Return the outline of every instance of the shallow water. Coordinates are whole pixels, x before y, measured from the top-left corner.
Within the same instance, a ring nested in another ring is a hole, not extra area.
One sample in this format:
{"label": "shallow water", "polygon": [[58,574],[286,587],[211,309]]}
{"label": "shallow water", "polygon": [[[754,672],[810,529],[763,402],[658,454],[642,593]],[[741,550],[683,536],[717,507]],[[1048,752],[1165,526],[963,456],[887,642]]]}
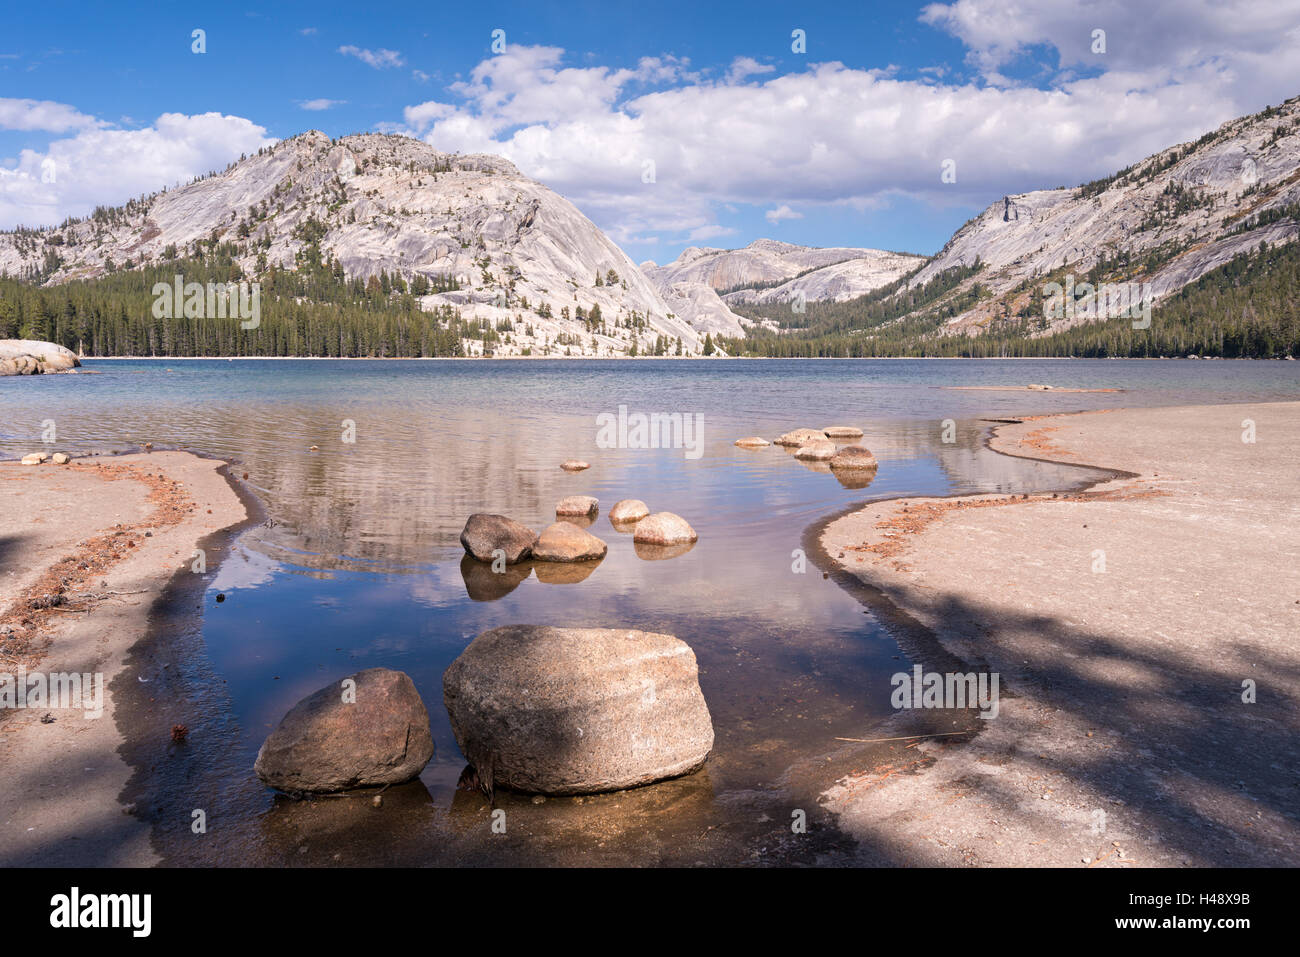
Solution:
{"label": "shallow water", "polygon": [[[205,582],[197,628],[176,621],[135,668],[157,691],[149,707],[167,727],[182,714],[192,733],[185,749],[137,749],[136,812],[154,822],[158,849],[174,863],[675,863],[826,860],[844,851],[827,823],[819,841],[790,842],[788,822],[835,770],[839,737],[866,737],[889,713],[889,676],[912,662],[871,612],[799,556],[807,526],[855,503],[888,496],[1070,488],[1097,473],[997,455],[983,447],[990,417],[1097,408],[1293,398],[1300,394],[1300,364],[1173,361],[492,362],[143,360],[86,363],[97,375],[0,380],[0,455],[15,456],[36,448],[47,419],[55,422],[58,448],[113,451],[143,443],[184,447],[235,461],[272,521],[244,531]],[[499,794],[508,833],[494,834],[486,800],[454,788],[463,765],[441,704],[441,673],[477,633],[515,622],[639,628],[676,634],[695,649],[717,737],[707,768],[687,778],[613,795],[545,801]],[[438,752],[418,783],[387,792],[382,809],[361,798],[288,803],[262,788],[250,770],[257,747],[293,702],[349,672],[382,665],[410,673],[429,708]],[[458,536],[468,513],[498,511],[539,529],[554,519],[554,502],[568,494],[595,494],[602,506],[591,530],[610,544],[608,556],[593,568],[522,567],[499,577],[464,559]],[[781,449],[738,450],[735,437],[834,424],[857,425],[882,465],[868,487],[846,488],[826,468],[806,466]],[[698,414],[704,431],[698,457],[684,449],[598,449],[598,414],[628,412]],[[686,516],[701,538],[682,556],[648,561],[604,516],[623,497]],[[957,391],[943,387],[1027,384],[1128,390],[1114,394]],[[571,475],[556,466],[572,456],[592,462],[591,470]],[[195,807],[213,822],[201,838],[188,827]],[[955,442],[940,441],[944,419],[955,420]]]}

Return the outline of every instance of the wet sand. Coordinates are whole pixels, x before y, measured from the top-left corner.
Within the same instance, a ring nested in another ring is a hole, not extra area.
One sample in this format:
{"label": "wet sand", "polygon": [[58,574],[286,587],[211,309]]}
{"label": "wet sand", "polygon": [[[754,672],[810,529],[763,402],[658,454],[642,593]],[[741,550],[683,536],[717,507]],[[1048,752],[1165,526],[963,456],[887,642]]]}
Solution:
{"label": "wet sand", "polygon": [[[133,771],[121,754],[129,708],[118,708],[120,681],[130,649],[144,634],[167,585],[179,575],[192,575],[193,552],[219,531],[243,521],[247,514],[239,496],[223,474],[223,463],[184,452],[170,451],[76,460],[67,466],[0,464],[0,668],[0,672],[103,673],[103,716],[89,719],[82,708],[29,707],[0,711],[0,764],[6,771],[0,794],[0,866],[122,866],[155,864],[149,826],[118,801]],[[164,721],[150,732],[170,741],[171,724]],[[208,569],[215,568],[215,554],[208,553]]]}
{"label": "wet sand", "polygon": [[[1001,712],[979,734],[894,742],[875,768],[846,776],[822,797],[844,831],[858,840],[862,864],[888,860],[940,866],[1271,866],[1300,864],[1300,507],[1296,505],[1300,402],[1128,410],[1030,419],[998,428],[990,444],[1006,454],[1113,469],[1116,476],[1081,493],[898,500],[876,503],[828,523],[820,543],[838,567],[888,604],[896,621],[931,634],[970,671],[996,671],[1001,679]],[[1254,683],[1256,703],[1243,702],[1245,682]],[[1242,441],[1252,422],[1256,441]]]}

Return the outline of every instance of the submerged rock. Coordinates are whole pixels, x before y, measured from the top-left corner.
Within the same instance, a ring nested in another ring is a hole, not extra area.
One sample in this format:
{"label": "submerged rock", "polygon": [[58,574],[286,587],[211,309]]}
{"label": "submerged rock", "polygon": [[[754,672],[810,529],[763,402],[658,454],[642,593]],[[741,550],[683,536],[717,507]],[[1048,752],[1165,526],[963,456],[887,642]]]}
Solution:
{"label": "submerged rock", "polygon": [[801,428],[783,434],[775,440],[775,444],[790,447],[801,447],[816,441],[827,441],[827,436],[822,430],[807,428]]}
{"label": "submerged rock", "polygon": [[796,458],[808,461],[828,461],[836,454],[837,448],[833,442],[824,437],[820,440],[811,442],[798,448],[794,454]]}
{"label": "submerged rock", "polygon": [[542,532],[533,548],[533,556],[536,560],[544,562],[573,562],[593,560],[603,558],[607,551],[607,546],[605,542],[581,528],[569,522],[559,521],[549,526]]}
{"label": "submerged rock", "polygon": [[666,546],[688,544],[697,541],[698,535],[686,520],[672,512],[661,512],[650,515],[638,522],[634,535],[634,542],[640,544]]}
{"label": "submerged rock", "polygon": [[733,445],[744,448],[758,448],[770,446],[772,443],[763,438],[755,436],[751,436],[736,440]]}
{"label": "submerged rock", "polygon": [[561,464],[560,468],[566,471],[575,472],[585,470],[590,467],[589,463],[581,460],[567,460]]}
{"label": "submerged rock", "polygon": [[457,743],[487,789],[502,787],[527,793],[578,794],[623,789],[685,774],[700,768],[711,751],[714,737],[711,719],[699,684],[696,657],[688,645],[671,635],[620,629],[579,629],[518,625],[490,630],[478,636],[450,666],[443,677],[444,700]]}
{"label": "submerged rock", "polygon": [[850,426],[832,426],[822,430],[827,437],[834,438],[855,438],[862,437],[864,433],[862,429]]}
{"label": "submerged rock", "polygon": [[320,689],[295,705],[261,746],[253,769],[265,785],[291,793],[334,792],[353,788],[402,783],[418,776],[435,752],[428,715],[411,678],[404,673],[385,668],[370,668]]}
{"label": "submerged rock", "polygon": [[649,515],[648,506],[642,500],[626,499],[620,501],[614,505],[609,514],[610,521],[614,524],[625,524],[637,522]]}
{"label": "submerged rock", "polygon": [[460,536],[460,541],[467,553],[482,562],[492,562],[495,558],[494,552],[501,550],[506,564],[515,564],[528,558],[538,535],[526,526],[505,516],[489,513],[475,513],[470,516]]}
{"label": "submerged rock", "polygon": [[591,496],[575,495],[562,498],[557,504],[555,510],[557,516],[576,516],[589,515],[596,512],[598,508],[598,499]]}
{"label": "submerged rock", "polygon": [[871,451],[861,445],[851,445],[840,448],[831,458],[829,464],[832,470],[875,470],[878,466],[878,462]]}

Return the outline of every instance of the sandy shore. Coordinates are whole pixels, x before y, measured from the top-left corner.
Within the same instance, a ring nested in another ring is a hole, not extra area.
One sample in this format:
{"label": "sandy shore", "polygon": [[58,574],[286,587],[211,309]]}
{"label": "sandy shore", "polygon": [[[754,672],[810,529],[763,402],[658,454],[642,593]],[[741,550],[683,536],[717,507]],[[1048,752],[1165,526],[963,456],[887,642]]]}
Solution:
{"label": "sandy shore", "polygon": [[[882,597],[900,618],[927,631],[970,669],[1001,674],[1001,712],[978,735],[899,742],[881,765],[844,778],[822,798],[862,847],[863,860],[938,865],[1175,866],[1300,864],[1300,511],[1297,503],[1300,402],[1136,410],[1044,417],[998,428],[991,445],[1008,454],[1104,467],[1124,473],[1081,494],[898,500],[874,504],[827,524],[820,542],[831,558]],[[1243,442],[1244,419],[1254,422],[1256,442]],[[1245,681],[1254,682],[1257,703],[1242,701]]]}
{"label": "sandy shore", "polygon": [[[0,710],[0,765],[6,770],[0,789],[0,866],[148,865],[157,861],[150,844],[150,829],[118,801],[132,773],[119,751],[124,743],[123,724],[131,717],[115,708],[114,682],[122,677],[129,649],[146,634],[155,604],[176,573],[190,575],[194,552],[215,534],[248,516],[237,492],[221,473],[222,463],[179,451],[80,460],[65,466],[0,464],[0,647],[0,672],[103,674],[103,715],[87,718],[84,708],[23,707]],[[171,734],[169,725],[155,729],[164,739]]]}

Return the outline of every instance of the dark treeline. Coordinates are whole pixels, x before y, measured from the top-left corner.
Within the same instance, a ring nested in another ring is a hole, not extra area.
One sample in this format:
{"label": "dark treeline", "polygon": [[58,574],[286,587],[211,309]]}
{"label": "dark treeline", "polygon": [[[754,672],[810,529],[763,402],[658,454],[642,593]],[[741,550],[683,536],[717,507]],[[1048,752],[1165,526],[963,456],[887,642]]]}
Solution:
{"label": "dark treeline", "polygon": [[[1267,358],[1300,354],[1300,242],[1275,247],[1262,243],[1257,249],[1243,253],[1191,283],[1153,309],[1151,327],[1135,330],[1130,319],[1092,321],[1047,335],[1032,335],[1038,317],[1009,317],[998,320],[995,328],[977,336],[941,335],[937,332],[944,318],[968,309],[982,295],[978,284],[963,292],[960,302],[944,301],[942,307],[916,313],[898,322],[889,318],[897,310],[880,296],[887,288],[845,303],[810,303],[799,327],[778,334],[757,329],[747,338],[722,341],[729,354],[786,357],[1146,357],[1200,355],[1228,358]],[[948,271],[920,289],[908,294],[921,310],[958,283],[957,269]],[[750,308],[746,313],[755,317],[763,312]]]}
{"label": "dark treeline", "polygon": [[182,275],[184,283],[234,283],[244,279],[227,248],[218,248],[199,258],[177,259],[156,265],[48,287],[6,277],[0,279],[0,338],[26,338],[52,341],[88,356],[265,356],[398,357],[462,356],[462,338],[496,339],[495,331],[476,321],[464,322],[450,306],[422,312],[413,293],[428,291],[423,282],[414,291],[403,279],[386,275],[347,279],[336,262],[322,262],[313,244],[292,271],[270,267],[260,275],[260,314],[258,328],[242,329],[239,318],[187,318],[178,304],[171,319],[155,317],[153,287]]}

